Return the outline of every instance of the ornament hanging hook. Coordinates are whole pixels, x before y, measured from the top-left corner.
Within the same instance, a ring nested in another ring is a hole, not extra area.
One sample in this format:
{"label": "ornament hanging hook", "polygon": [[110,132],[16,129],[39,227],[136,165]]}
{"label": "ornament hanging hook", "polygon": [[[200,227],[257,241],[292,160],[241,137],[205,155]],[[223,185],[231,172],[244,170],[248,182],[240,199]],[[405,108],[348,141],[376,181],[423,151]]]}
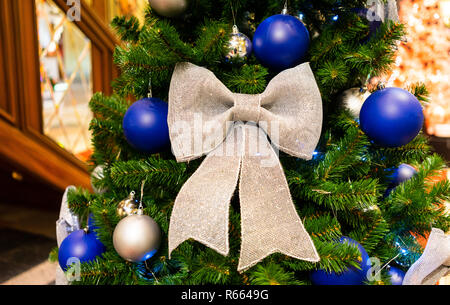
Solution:
{"label": "ornament hanging hook", "polygon": [[[84,229],[83,229],[86,234],[89,233],[90,228],[89,225],[89,220],[90,214],[88,209],[86,215],[86,225]],[[89,207],[91,204],[91,202],[89,202]]]}
{"label": "ornament hanging hook", "polygon": [[236,21],[236,15],[233,5],[233,1],[231,0],[230,3],[232,15],[233,21],[233,34],[236,27],[237,30]]}
{"label": "ornament hanging hook", "polygon": [[284,6],[284,7],[281,14],[286,15],[288,14],[288,0],[286,0]]}
{"label": "ornament hanging hook", "polygon": [[146,179],[142,181],[141,187],[140,202],[139,201],[138,213],[136,214],[140,215],[143,215],[143,196],[144,188],[146,181]]}

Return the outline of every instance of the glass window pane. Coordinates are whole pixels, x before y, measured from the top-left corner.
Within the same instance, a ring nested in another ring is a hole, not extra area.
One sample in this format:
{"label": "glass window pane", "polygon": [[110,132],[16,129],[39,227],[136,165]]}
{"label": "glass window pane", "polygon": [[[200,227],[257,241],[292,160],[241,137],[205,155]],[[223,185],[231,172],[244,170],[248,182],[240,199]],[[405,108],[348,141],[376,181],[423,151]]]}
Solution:
{"label": "glass window pane", "polygon": [[76,156],[81,160],[86,161],[92,153],[89,126],[92,115],[89,109],[88,104],[93,94],[92,77],[91,42],[54,2],[50,0],[36,0],[38,27],[38,35],[40,50],[40,60],[41,86],[43,106],[43,130],[45,134],[59,145]]}

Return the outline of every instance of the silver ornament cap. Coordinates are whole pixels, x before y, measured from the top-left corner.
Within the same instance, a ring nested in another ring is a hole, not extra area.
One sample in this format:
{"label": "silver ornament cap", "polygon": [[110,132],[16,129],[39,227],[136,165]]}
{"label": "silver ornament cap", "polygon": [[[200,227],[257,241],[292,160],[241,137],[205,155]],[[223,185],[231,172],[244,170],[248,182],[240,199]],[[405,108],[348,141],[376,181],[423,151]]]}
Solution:
{"label": "silver ornament cap", "polygon": [[138,214],[128,216],[121,220],[116,227],[113,234],[113,240],[114,248],[121,257],[130,262],[141,262],[150,259],[157,251],[160,245],[161,239],[161,231],[158,225],[151,217],[142,214],[142,210],[139,210]]}
{"label": "silver ornament cap", "polygon": [[130,215],[135,214],[138,212],[136,204],[135,196],[135,192],[134,191],[130,193],[129,197],[128,197],[120,202],[116,210],[118,215],[121,217],[124,217]]}
{"label": "silver ornament cap", "polygon": [[149,0],[149,3],[152,9],[158,13],[160,15],[166,17],[174,17],[178,16],[184,12],[187,8],[188,4],[188,0]]}

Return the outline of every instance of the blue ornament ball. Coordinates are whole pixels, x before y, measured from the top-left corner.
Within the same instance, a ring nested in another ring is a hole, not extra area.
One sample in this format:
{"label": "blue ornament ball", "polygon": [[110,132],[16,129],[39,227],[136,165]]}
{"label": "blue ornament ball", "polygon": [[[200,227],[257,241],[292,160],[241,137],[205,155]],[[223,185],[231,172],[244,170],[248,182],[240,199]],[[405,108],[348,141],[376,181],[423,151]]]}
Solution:
{"label": "blue ornament ball", "polygon": [[357,246],[361,253],[360,270],[354,267],[351,267],[347,270],[341,273],[329,272],[322,270],[316,270],[311,273],[311,280],[314,285],[362,285],[365,280],[367,280],[367,274],[371,266],[371,262],[369,257],[365,249],[356,241],[348,237],[342,236],[339,243],[345,243],[352,244]]}
{"label": "blue ornament ball", "polygon": [[104,253],[106,250],[105,246],[98,240],[97,235],[90,232],[87,233],[83,230],[78,230],[73,232],[68,236],[64,239],[60,246],[59,250],[58,259],[61,267],[65,272],[71,264],[67,265],[67,264],[71,258],[75,258],[79,259],[81,263],[92,261],[97,257]]}
{"label": "blue ornament ball", "polygon": [[377,144],[383,147],[398,147],[406,145],[414,139],[419,133],[423,125],[424,117],[422,107],[420,103],[416,97],[408,91],[398,88],[386,88],[372,93],[363,104],[360,114],[360,124],[361,128],[367,136]]}
{"label": "blue ornament ball", "polygon": [[140,151],[152,154],[160,152],[168,148],[170,144],[169,131],[167,122],[168,110],[168,104],[157,98],[144,98],[132,104],[124,116],[123,123],[123,127],[125,136],[129,144],[136,149]]}
{"label": "blue ornament ball", "polygon": [[256,57],[266,66],[276,71],[279,71],[291,68],[301,63],[308,51],[310,44],[310,37],[307,29],[300,20],[292,16],[285,14],[278,14],[270,17],[264,20],[257,28],[253,38],[253,49]]}
{"label": "blue ornament ball", "polygon": [[392,285],[402,285],[405,276],[405,272],[398,268],[390,266],[388,272]]}
{"label": "blue ornament ball", "polygon": [[411,179],[417,172],[415,168],[407,164],[401,164],[394,172],[390,177],[389,177],[392,184],[394,185],[398,185]]}

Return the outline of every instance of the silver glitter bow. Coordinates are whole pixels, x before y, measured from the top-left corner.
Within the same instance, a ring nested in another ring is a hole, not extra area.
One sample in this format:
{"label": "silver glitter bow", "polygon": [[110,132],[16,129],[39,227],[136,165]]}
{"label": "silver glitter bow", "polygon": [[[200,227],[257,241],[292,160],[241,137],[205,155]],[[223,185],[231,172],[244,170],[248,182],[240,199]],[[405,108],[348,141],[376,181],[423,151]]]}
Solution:
{"label": "silver glitter bow", "polygon": [[[78,216],[72,212],[69,208],[68,201],[68,193],[70,190],[74,190],[77,188],[74,186],[70,186],[66,188],[63,196],[61,204],[59,218],[56,222],[56,228],[57,244],[59,248],[65,238],[71,233],[75,231],[80,229],[80,225]],[[68,281],[66,276],[64,272],[58,264],[56,266],[56,274],[55,285],[68,285]]]}
{"label": "silver glitter bow", "polygon": [[66,188],[66,189],[62,199],[60,210],[59,218],[56,223],[56,227],[57,243],[59,247],[64,239],[72,232],[80,229],[80,225],[79,221],[78,216],[73,213],[69,208],[68,203],[68,198],[67,198],[69,190],[76,190],[75,186],[70,186]]}
{"label": "silver glitter bow", "polygon": [[450,273],[450,236],[446,235],[442,230],[433,228],[427,242],[427,244],[423,254],[411,267],[406,274],[403,281],[403,285],[434,285],[443,277]]}
{"label": "silver glitter bow", "polygon": [[[173,152],[179,162],[187,162],[207,154],[202,164],[182,188],[176,199],[170,221],[169,234],[169,254],[185,240],[193,239],[227,256],[229,252],[228,230],[229,224],[229,205],[239,179],[239,189],[242,239],[238,271],[242,272],[256,264],[272,253],[279,252],[298,259],[313,262],[320,261],[319,256],[295,209],[284,173],[275,150],[277,148],[293,156],[310,160],[320,137],[322,125],[322,100],[315,78],[308,63],[283,71],[269,83],[264,93],[257,95],[236,94],[231,92],[207,69],[188,63],[179,63],[175,69],[170,86],[168,123]],[[269,136],[274,147],[267,141]]]}

